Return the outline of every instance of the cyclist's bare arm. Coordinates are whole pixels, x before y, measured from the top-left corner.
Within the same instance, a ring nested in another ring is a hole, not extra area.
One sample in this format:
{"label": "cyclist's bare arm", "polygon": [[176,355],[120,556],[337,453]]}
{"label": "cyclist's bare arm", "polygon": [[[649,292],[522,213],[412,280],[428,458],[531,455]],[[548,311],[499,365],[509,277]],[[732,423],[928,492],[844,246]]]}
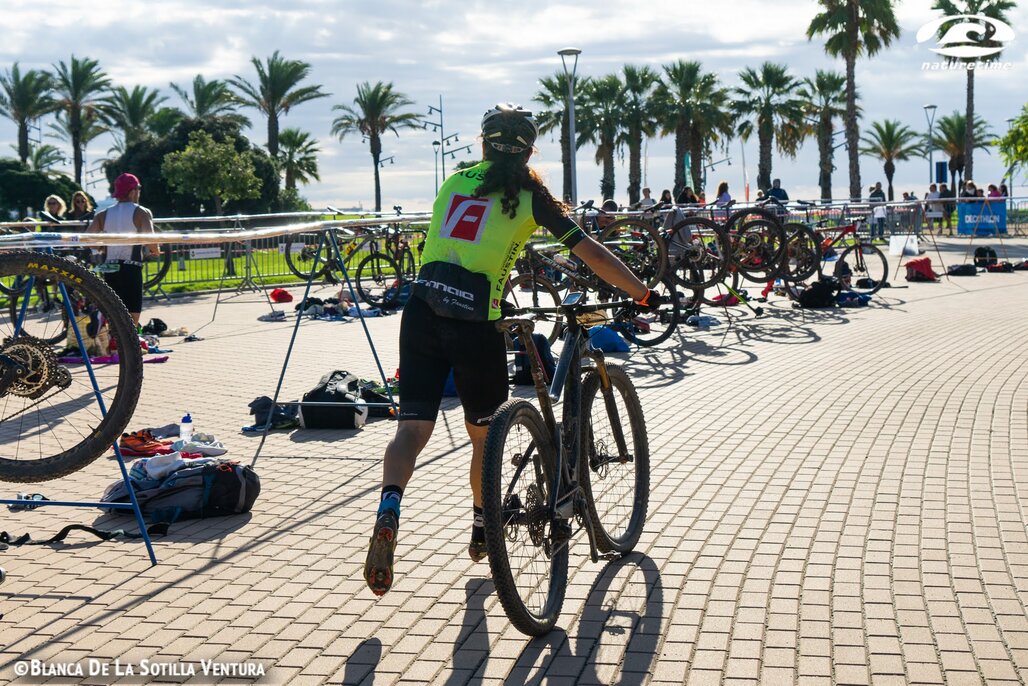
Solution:
{"label": "cyclist's bare arm", "polygon": [[[133,222],[139,233],[155,233],[152,215],[148,209],[137,206],[133,215]],[[159,247],[155,244],[149,244],[146,249],[150,257],[158,257],[160,253]]]}
{"label": "cyclist's bare arm", "polygon": [[630,269],[601,244],[591,237],[586,236],[574,245],[572,249],[573,254],[582,259],[593,272],[607,283],[624,291],[635,300],[641,300],[646,297],[648,290],[644,283],[640,281]]}

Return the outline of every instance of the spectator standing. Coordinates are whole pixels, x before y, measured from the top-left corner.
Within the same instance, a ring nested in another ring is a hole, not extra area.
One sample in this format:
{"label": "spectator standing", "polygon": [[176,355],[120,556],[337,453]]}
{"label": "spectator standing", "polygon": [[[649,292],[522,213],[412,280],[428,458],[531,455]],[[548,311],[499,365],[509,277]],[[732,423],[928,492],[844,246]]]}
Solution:
{"label": "spectator standing", "polygon": [[1004,197],[997,186],[994,184],[989,184],[988,189],[987,198],[997,198]]}
{"label": "spectator standing", "polygon": [[938,229],[941,233],[943,212],[943,204],[938,200],[941,196],[937,185],[933,183],[929,186],[929,190],[925,195],[925,203],[924,207],[925,215],[925,223],[929,231],[934,231],[936,222],[938,222]]}
{"label": "spectator standing", "polygon": [[[86,230],[90,233],[128,234],[135,233],[154,233],[152,212],[138,204],[142,188],[138,178],[129,173],[122,173],[114,182],[114,194],[117,204],[97,213]],[[143,284],[142,270],[144,246],[123,244],[107,246],[103,278],[126,306],[134,322],[138,326],[142,306]],[[160,255],[157,245],[145,245],[145,250],[152,258]]]}
{"label": "spectator standing", "polygon": [[721,181],[718,187],[716,197],[716,203],[718,207],[725,207],[733,200],[729,192],[729,187],[727,181]]}
{"label": "spectator standing", "polygon": [[77,191],[72,195],[71,210],[68,215],[68,219],[76,221],[90,221],[94,216],[94,209],[92,203],[87,195],[82,191]]}
{"label": "spectator standing", "polygon": [[699,204],[700,200],[696,195],[691,187],[686,186],[679,195],[676,201],[676,204],[683,205],[683,204],[692,205]]}
{"label": "spectator standing", "polygon": [[671,192],[668,188],[662,191],[658,204],[663,207],[669,206],[675,203]]}
{"label": "spectator standing", "polygon": [[940,198],[944,200],[942,204],[943,212],[943,220],[949,236],[953,236],[952,225],[952,214],[955,208],[955,205],[952,199],[956,194],[949,189],[947,183],[941,183],[939,191]]}
{"label": "spectator standing", "polygon": [[876,240],[885,241],[884,235],[886,216],[887,218],[886,197],[882,187],[881,182],[877,182],[874,186],[869,189],[869,201],[872,206],[872,216],[874,223],[871,233],[872,242]]}
{"label": "spectator standing", "polygon": [[789,194],[782,188],[780,179],[777,178],[772,181],[772,188],[767,191],[765,196],[774,198],[783,204],[789,202]]}
{"label": "spectator standing", "polygon": [[40,217],[44,220],[51,223],[59,223],[63,221],[66,210],[65,202],[58,195],[48,195],[44,202],[44,210],[40,212]]}
{"label": "spectator standing", "polygon": [[1009,196],[1009,191],[1007,186],[1004,182],[999,185],[999,190],[1000,196],[1005,198]]}
{"label": "spectator standing", "polygon": [[648,209],[655,205],[656,201],[651,196],[651,189],[647,187],[642,189],[643,196],[636,204],[636,208],[644,210]]}

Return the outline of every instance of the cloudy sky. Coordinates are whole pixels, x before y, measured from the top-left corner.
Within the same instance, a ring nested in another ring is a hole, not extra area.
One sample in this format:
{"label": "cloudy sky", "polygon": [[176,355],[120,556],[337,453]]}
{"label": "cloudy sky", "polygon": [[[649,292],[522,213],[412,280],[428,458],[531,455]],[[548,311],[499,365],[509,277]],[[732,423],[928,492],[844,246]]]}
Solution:
{"label": "cloudy sky", "polygon": [[[579,74],[600,77],[628,63],[657,67],[681,58],[700,60],[729,86],[737,83],[739,70],[769,60],[785,63],[796,77],[811,76],[817,68],[843,69],[843,63],[825,57],[820,43],[806,41],[805,30],[818,5],[794,0],[652,1],[638,4],[615,0],[498,2],[437,0],[368,2],[295,0],[285,3],[234,0],[90,3],[73,0],[4,0],[0,20],[0,67],[45,68],[72,55],[95,57],[117,85],[161,88],[172,105],[181,104],[168,86],[171,81],[186,86],[198,72],[208,78],[255,77],[250,57],[264,58],[277,49],[286,57],[311,62],[313,78],[331,97],[298,106],[281,124],[311,132],[320,142],[321,181],[302,190],[314,205],[373,206],[371,156],[358,135],[340,142],[329,135],[335,104],[352,102],[358,81],[389,81],[418,104],[411,109],[424,113],[442,97],[447,133],[459,133],[460,143],[474,143],[481,113],[497,101],[530,103],[539,78],[562,69],[557,49],[570,45],[581,48]],[[920,131],[927,128],[922,105],[936,103],[940,115],[964,108],[964,73],[922,71],[921,64],[937,57],[914,38],[918,28],[936,17],[929,0],[903,0],[896,9],[903,34],[886,53],[858,63],[857,72],[866,122],[892,117]],[[395,159],[382,169],[383,204],[415,209],[428,208],[434,192],[435,160],[431,143],[438,134],[415,129],[384,140],[385,155]],[[1028,65],[1028,4],[1022,3],[1009,16],[1016,36],[1002,55],[1012,66],[1007,72],[981,73],[976,80],[977,110],[999,134],[1026,102]],[[774,155],[774,171],[794,198],[817,197],[817,145],[810,140],[794,161]],[[743,150],[751,185],[756,177],[756,139],[743,145],[736,140],[708,180],[708,187],[725,178],[736,192],[743,186]],[[649,140],[644,161],[645,183],[658,192],[673,181],[673,141],[668,138]],[[898,164],[895,190],[925,193],[929,162],[920,159]],[[598,197],[600,172],[589,146],[578,155],[579,198]],[[556,139],[543,137],[535,163],[554,187],[560,184],[560,150]],[[981,183],[999,182],[1004,172],[997,154],[975,156],[975,176]],[[14,155],[15,126],[0,118],[0,155]],[[846,196],[845,150],[836,154],[835,196]],[[86,164],[92,169],[113,143],[106,136],[91,143]],[[862,157],[864,186],[883,177],[879,162]],[[616,169],[617,199],[627,202],[627,162]],[[264,123],[251,111],[256,126],[246,132],[256,144],[266,143]],[[1018,194],[1028,194],[1023,176],[1016,181]],[[95,195],[103,195],[102,183],[89,187]],[[446,167],[470,156],[461,152]]]}

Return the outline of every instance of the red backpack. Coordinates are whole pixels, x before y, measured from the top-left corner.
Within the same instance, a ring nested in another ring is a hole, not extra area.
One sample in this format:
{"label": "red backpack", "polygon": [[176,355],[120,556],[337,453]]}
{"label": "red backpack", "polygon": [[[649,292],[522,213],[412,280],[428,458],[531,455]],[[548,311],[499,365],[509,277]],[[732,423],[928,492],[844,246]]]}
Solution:
{"label": "red backpack", "polygon": [[938,275],[932,270],[929,256],[913,259],[906,263],[906,280],[912,282],[934,282],[938,281]]}

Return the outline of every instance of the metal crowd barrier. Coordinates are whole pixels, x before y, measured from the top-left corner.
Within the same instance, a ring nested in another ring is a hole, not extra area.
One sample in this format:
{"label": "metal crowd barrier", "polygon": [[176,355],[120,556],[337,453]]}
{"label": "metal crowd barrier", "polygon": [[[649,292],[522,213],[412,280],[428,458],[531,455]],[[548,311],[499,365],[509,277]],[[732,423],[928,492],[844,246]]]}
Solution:
{"label": "metal crowd barrier", "polygon": [[[83,233],[88,225],[84,222],[66,222],[58,225],[29,222],[0,223],[0,249],[53,247],[58,250],[69,248],[91,248],[120,244],[159,244],[172,253],[171,266],[159,285],[165,293],[187,290],[198,290],[196,286],[205,285],[211,288],[252,287],[261,284],[295,283],[301,280],[289,268],[284,257],[289,235],[310,235],[293,246],[294,253],[306,245],[317,245],[319,232],[332,228],[347,231],[368,227],[401,226],[416,256],[416,245],[425,231],[430,214],[403,214],[363,215],[357,218],[339,219],[324,212],[154,219],[156,233],[152,236]],[[350,268],[355,268],[366,249],[353,255]],[[148,272],[157,268],[157,263],[147,261],[145,268]],[[314,217],[313,221],[290,223],[276,223]]]}

